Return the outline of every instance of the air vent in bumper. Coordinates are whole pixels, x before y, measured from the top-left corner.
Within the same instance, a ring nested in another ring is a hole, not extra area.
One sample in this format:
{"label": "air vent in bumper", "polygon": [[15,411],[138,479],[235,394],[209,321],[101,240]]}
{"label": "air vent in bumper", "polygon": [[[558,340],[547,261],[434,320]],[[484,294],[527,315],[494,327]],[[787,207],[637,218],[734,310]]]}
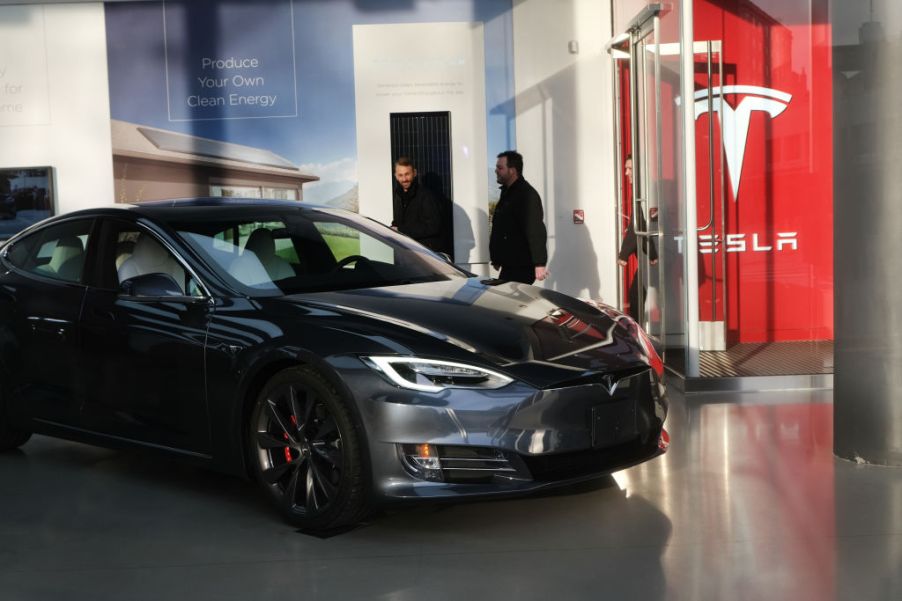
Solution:
{"label": "air vent in bumper", "polygon": [[529,474],[519,456],[492,448],[444,445],[426,445],[404,444],[398,446],[404,467],[415,476],[424,480],[441,481],[452,483],[488,483],[500,478],[507,480],[531,480]]}

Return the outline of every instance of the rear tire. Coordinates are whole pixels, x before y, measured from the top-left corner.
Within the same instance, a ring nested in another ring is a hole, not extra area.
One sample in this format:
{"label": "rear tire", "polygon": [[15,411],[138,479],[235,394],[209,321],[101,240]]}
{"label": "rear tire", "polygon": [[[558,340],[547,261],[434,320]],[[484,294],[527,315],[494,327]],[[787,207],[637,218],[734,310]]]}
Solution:
{"label": "rear tire", "polygon": [[14,428],[10,425],[6,414],[6,410],[2,393],[0,391],[0,452],[6,451],[17,448],[25,444],[32,436],[32,432],[22,431]]}
{"label": "rear tire", "polygon": [[366,472],[362,447],[363,438],[346,401],[323,376],[311,368],[295,367],[278,372],[266,385],[256,400],[247,427],[247,454],[253,476],[288,522],[299,528],[312,531],[331,530],[355,524],[364,518],[369,510]]}

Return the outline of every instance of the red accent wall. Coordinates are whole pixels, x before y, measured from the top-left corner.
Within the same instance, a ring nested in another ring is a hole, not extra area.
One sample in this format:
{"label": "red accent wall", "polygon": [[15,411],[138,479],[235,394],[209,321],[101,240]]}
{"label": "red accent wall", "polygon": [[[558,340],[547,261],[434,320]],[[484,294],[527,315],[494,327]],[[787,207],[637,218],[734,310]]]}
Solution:
{"label": "red accent wall", "polygon": [[[723,95],[733,112],[734,133],[741,133],[741,113],[748,113],[748,126],[739,189],[734,196],[731,183],[739,170],[735,162],[720,173],[721,119],[714,119],[715,191],[719,196],[721,180],[725,189],[726,233],[718,230],[707,246],[701,241],[700,247],[712,252],[700,255],[700,319],[722,319],[723,300],[718,281],[716,304],[712,299],[714,259],[720,279],[720,253],[727,250],[727,326],[729,343],[771,341],[833,339],[832,188],[832,78],[827,0],[790,0],[771,4],[768,13],[749,0],[695,0],[695,40],[722,40],[723,82],[715,74],[714,86],[754,86],[792,95],[784,110],[774,117],[765,110],[744,110],[760,106],[764,95],[743,92]],[[698,222],[708,222],[709,142],[708,114],[701,114],[696,121]],[[707,79],[702,55],[696,55],[696,89],[704,89]],[[715,208],[715,222],[720,223],[720,210]],[[737,156],[738,144],[727,150]]]}

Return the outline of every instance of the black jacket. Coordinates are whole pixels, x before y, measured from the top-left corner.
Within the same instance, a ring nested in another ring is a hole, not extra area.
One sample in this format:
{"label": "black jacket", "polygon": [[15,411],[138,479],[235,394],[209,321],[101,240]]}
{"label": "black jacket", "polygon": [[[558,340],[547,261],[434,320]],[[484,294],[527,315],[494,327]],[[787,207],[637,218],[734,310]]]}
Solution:
{"label": "black jacket", "polygon": [[[625,261],[629,260],[630,255],[637,253],[638,242],[634,227],[632,217],[622,241],[620,250],[618,254],[618,258]],[[658,257],[655,241],[643,236],[642,240],[643,250],[648,256],[651,261],[657,261]],[[638,221],[642,232],[646,229],[645,224],[645,220],[643,215],[640,211]]]}
{"label": "black jacket", "polygon": [[490,240],[490,262],[495,265],[511,267],[543,266],[547,265],[547,252],[546,248],[547,234],[543,218],[543,208],[538,192],[523,178],[519,177],[509,188],[502,188],[500,199],[494,210]]}
{"label": "black jacket", "polygon": [[398,231],[410,237],[433,250],[442,251],[444,247],[442,211],[437,199],[426,187],[420,185],[416,178],[405,193],[398,184],[395,185],[393,197],[393,215],[392,226],[398,227]]}

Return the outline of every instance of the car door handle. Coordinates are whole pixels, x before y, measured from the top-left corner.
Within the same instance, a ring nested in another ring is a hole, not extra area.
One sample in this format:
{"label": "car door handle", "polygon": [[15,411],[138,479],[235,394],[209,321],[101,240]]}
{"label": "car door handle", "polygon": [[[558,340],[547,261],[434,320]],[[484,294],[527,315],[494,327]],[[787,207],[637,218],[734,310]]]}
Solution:
{"label": "car door handle", "polygon": [[53,334],[60,337],[64,337],[66,332],[66,328],[61,326],[57,327],[42,327],[32,323],[32,332],[36,333],[40,333]]}
{"label": "car door handle", "polygon": [[31,333],[40,334],[49,334],[64,340],[71,322],[65,322],[67,321],[45,318],[37,318],[29,317]]}

